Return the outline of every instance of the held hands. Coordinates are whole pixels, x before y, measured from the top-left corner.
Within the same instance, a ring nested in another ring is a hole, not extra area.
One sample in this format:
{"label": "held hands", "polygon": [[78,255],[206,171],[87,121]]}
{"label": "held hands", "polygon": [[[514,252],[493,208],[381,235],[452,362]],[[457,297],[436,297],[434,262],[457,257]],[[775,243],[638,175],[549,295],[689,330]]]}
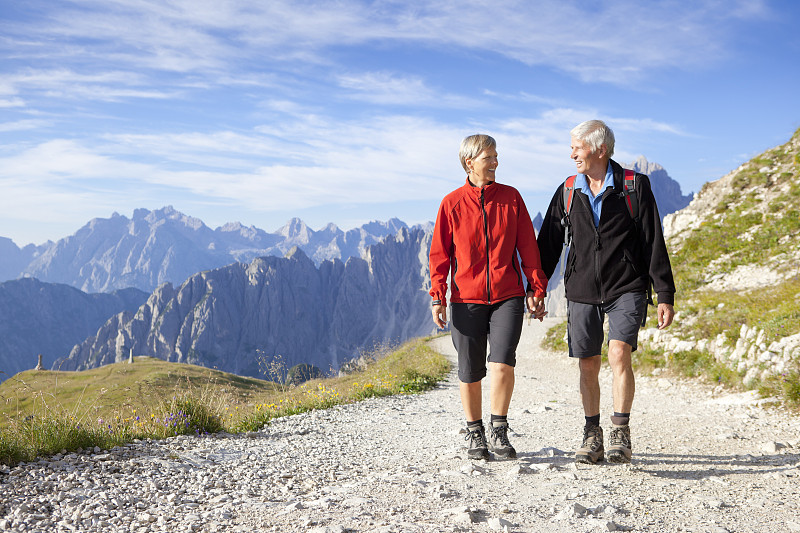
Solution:
{"label": "held hands", "polygon": [[432,308],[433,321],[438,328],[443,329],[446,327],[447,321],[447,307],[444,305],[433,305]]}
{"label": "held hands", "polygon": [[546,315],[547,315],[547,311],[545,309],[544,298],[535,297],[533,291],[528,291],[526,297],[526,301],[528,310],[533,316],[541,322]]}

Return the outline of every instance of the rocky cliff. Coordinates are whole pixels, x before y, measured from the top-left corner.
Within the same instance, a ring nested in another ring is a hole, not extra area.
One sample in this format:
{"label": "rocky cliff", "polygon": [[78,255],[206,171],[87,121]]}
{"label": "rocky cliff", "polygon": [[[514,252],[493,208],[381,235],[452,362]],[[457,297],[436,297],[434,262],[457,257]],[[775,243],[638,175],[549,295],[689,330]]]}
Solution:
{"label": "rocky cliff", "polygon": [[180,284],[194,273],[238,262],[248,262],[259,256],[282,256],[295,246],[299,247],[318,265],[323,261],[337,258],[345,261],[350,257],[359,257],[369,245],[377,243],[407,225],[398,219],[392,219],[387,222],[372,222],[346,232],[331,224],[318,231],[311,230],[300,219],[293,219],[274,233],[236,223],[229,223],[212,230],[200,220],[183,214],[168,206],[158,210],[135,209],[131,219],[115,213],[109,218],[95,218],[71,236],[36,247],[29,245],[21,249],[8,239],[0,237],[0,279],[15,279],[22,276],[34,277],[43,281],[67,284],[88,292],[105,292],[132,286],[150,292],[164,282]]}
{"label": "rocky cliff", "polygon": [[280,356],[287,368],[300,363],[312,364],[325,370],[338,368],[340,364],[378,343],[395,342],[430,333],[433,329],[429,309],[427,256],[430,244],[430,231],[401,229],[378,244],[367,247],[363,258],[325,260],[318,266],[297,246],[285,257],[260,257],[249,263],[238,263],[194,274],[177,288],[169,283],[159,286],[136,312],[122,312],[111,318],[90,338],[73,348],[68,356],[53,366],[64,370],[78,370],[123,360],[132,348],[134,354],[212,367],[242,375],[263,376],[259,365]]}
{"label": "rocky cliff", "polygon": [[0,372],[0,381],[21,371],[36,367],[38,354],[42,354],[44,366],[50,366],[57,357],[63,357],[77,343],[94,334],[110,316],[125,310],[136,310],[147,298],[147,293],[134,289],[126,289],[107,294],[87,294],[67,285],[44,283],[34,279],[21,279],[0,283]]}

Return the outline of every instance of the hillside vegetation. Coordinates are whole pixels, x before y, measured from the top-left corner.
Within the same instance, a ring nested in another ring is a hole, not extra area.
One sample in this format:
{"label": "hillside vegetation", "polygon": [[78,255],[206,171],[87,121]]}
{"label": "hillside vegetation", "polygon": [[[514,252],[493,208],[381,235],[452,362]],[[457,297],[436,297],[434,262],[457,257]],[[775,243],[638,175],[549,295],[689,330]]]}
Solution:
{"label": "hillside vegetation", "polygon": [[384,395],[414,393],[428,389],[445,376],[450,367],[445,357],[431,350],[424,339],[415,339],[391,351],[381,347],[363,356],[352,372],[335,377],[311,380],[297,386],[284,381],[287,371],[278,360],[265,360],[263,370],[266,380],[243,377],[207,368],[138,356],[133,363],[116,363],[89,370],[73,372],[32,370],[20,373],[0,384],[0,464],[11,464],[61,452],[96,447],[106,449],[138,439],[161,438],[182,434],[204,434],[222,431],[234,433],[258,430],[274,418]]}
{"label": "hillside vegetation", "polygon": [[[761,394],[794,409],[800,408],[800,133],[799,129],[787,143],[767,151],[720,179],[706,184],[688,207],[665,218],[664,228],[677,288],[675,323],[665,331],[657,331],[654,308],[650,308],[649,327],[640,333],[640,349],[633,355],[638,370],[657,374],[667,372],[702,378],[727,388],[758,390]],[[563,327],[549,335],[551,344],[563,343]]]}

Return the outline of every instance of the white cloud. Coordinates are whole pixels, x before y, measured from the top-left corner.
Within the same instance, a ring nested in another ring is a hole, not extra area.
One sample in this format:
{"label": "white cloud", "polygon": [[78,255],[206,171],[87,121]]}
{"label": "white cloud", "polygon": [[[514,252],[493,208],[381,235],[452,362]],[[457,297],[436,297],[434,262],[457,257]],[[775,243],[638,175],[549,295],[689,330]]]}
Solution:
{"label": "white cloud", "polygon": [[40,128],[49,124],[49,122],[41,120],[29,119],[3,123],[0,123],[0,132],[10,132],[17,131],[34,130]]}
{"label": "white cloud", "polygon": [[19,98],[12,98],[8,99],[0,99],[0,108],[9,108],[24,107],[25,103],[23,99]]}
{"label": "white cloud", "polygon": [[386,72],[366,72],[368,73],[342,75],[337,78],[339,86],[349,91],[348,97],[350,98],[382,105],[434,106],[441,107],[467,108],[476,105],[476,101],[462,96],[449,94],[428,87],[423,79],[418,77],[397,75]]}
{"label": "white cloud", "polygon": [[[108,186],[123,189],[134,184],[162,196],[164,187],[211,199],[228,199],[255,209],[302,209],[310,206],[343,203],[382,203],[404,198],[440,198],[464,178],[456,155],[461,137],[479,131],[489,131],[497,138],[501,164],[499,178],[513,181],[522,189],[548,191],[553,180],[568,169],[568,130],[591,112],[558,108],[533,119],[497,121],[466,130],[426,119],[403,116],[374,117],[369,122],[322,120],[318,117],[312,125],[301,122],[286,124],[281,138],[256,131],[248,133],[231,132],[105,136],[103,145],[92,146],[69,140],[51,140],[17,155],[0,159],[0,177],[6,183],[22,181],[32,188],[84,189],[107,185],[89,185],[93,181],[111,180]],[[677,133],[658,122],[616,119],[615,123],[644,130]],[[156,204],[173,204],[170,198],[160,197]],[[148,154],[144,160],[136,154]]]}

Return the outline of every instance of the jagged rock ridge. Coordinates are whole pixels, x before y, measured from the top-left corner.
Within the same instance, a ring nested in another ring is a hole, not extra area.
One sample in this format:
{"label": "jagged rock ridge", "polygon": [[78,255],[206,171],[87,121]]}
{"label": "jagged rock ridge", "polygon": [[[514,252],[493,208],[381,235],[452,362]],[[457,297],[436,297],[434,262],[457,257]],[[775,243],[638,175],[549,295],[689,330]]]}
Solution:
{"label": "jagged rock ridge", "polygon": [[288,368],[300,363],[312,364],[325,370],[333,369],[376,343],[399,341],[430,333],[433,328],[429,312],[429,282],[427,260],[431,233],[418,229],[403,228],[382,242],[367,248],[364,258],[351,258],[345,263],[337,259],[322,262],[319,267],[297,246],[285,258],[260,257],[247,264],[239,263],[195,274],[177,288],[169,283],[161,285],[137,311],[118,313],[98,330],[95,336],[74,347],[68,357],[53,365],[63,370],[78,370],[124,360],[131,348],[135,355],[148,355],[171,361],[203,365],[242,375],[262,376],[258,358],[268,361],[280,354]]}

